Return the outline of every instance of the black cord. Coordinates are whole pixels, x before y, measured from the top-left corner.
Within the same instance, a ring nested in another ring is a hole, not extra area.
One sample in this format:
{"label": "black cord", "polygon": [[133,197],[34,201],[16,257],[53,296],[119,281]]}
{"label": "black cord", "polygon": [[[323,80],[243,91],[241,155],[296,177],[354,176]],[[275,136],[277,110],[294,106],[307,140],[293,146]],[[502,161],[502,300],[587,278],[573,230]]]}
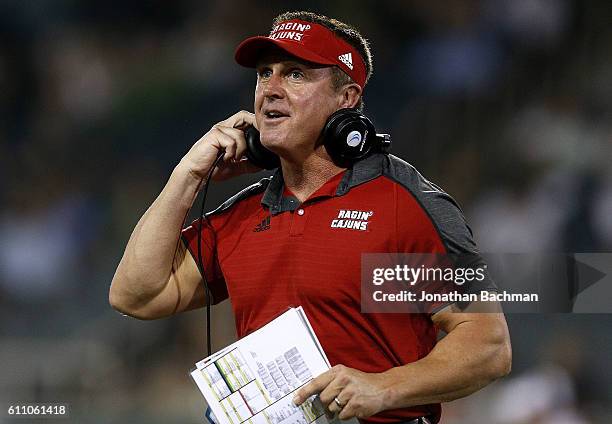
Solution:
{"label": "black cord", "polygon": [[207,356],[212,355],[211,334],[211,315],[210,311],[211,307],[211,296],[203,260],[201,247],[202,245],[202,224],[205,220],[213,236],[213,245],[216,245],[216,234],[213,227],[204,212],[205,208],[205,204],[209,183],[212,175],[215,169],[224,156],[225,151],[220,151],[217,155],[216,159],[209,171],[202,188],[203,193],[199,218],[197,245],[198,257],[198,263],[202,276],[204,285],[206,300],[206,328]]}

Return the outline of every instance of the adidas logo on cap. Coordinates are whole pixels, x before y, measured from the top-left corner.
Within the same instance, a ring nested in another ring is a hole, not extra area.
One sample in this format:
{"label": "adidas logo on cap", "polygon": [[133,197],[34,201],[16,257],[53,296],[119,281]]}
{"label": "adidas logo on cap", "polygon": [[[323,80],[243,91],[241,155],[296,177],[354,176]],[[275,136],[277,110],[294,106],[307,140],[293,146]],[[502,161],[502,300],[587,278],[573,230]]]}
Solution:
{"label": "adidas logo on cap", "polygon": [[349,69],[353,70],[352,55],[350,51],[349,53],[343,54],[339,56],[338,55],[338,59],[346,65]]}

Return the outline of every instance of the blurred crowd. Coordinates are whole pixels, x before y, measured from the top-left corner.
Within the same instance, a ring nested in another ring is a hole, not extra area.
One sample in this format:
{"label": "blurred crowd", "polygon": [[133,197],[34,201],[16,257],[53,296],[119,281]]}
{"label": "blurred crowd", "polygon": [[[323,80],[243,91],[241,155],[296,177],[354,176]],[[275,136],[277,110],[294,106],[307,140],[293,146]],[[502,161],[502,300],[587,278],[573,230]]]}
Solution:
{"label": "blurred crowd", "polygon": [[[289,8],[313,10],[352,23],[370,40],[374,55],[374,74],[365,91],[366,112],[380,129],[393,134],[393,151],[459,200],[482,252],[603,252],[612,250],[612,3],[605,0],[493,0],[265,1],[126,0],[119,2],[80,2],[75,0],[3,1],[0,5],[0,313],[0,402],[69,402],[75,422],[201,422],[201,397],[187,375],[190,365],[204,356],[204,312],[198,311],[158,322],[140,322],[121,317],[108,307],[107,289],[130,232],[187,149],[213,124],[240,109],[252,110],[255,73],[233,63],[233,49],[245,36],[266,33],[273,17]],[[508,316],[516,354],[512,377],[473,397],[448,405],[443,423],[604,423],[612,419],[612,385],[610,317],[606,315],[567,316]],[[229,305],[216,306],[213,316],[214,345],[220,347],[235,337]],[[240,178],[209,188],[208,210],[260,175]]]}

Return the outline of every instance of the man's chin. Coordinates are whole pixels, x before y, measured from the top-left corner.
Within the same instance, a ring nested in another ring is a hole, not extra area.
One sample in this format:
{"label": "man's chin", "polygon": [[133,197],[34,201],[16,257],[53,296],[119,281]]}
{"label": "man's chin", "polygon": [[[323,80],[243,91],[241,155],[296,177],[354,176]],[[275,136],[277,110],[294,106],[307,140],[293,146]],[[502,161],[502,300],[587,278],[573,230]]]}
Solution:
{"label": "man's chin", "polygon": [[279,146],[282,146],[284,143],[285,137],[279,134],[274,131],[268,131],[260,133],[260,139],[263,146],[272,151],[275,152],[279,150]]}

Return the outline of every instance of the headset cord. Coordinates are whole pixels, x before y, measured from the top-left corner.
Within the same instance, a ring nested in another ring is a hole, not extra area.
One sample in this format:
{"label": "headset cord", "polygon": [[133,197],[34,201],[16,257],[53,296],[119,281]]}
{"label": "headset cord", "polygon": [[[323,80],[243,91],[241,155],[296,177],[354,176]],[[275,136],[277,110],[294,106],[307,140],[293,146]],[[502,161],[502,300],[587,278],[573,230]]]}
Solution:
{"label": "headset cord", "polygon": [[[199,219],[199,223],[197,243],[198,259],[198,263],[202,276],[205,291],[206,303],[206,334],[207,356],[211,356],[212,352],[211,335],[211,297],[210,288],[207,280],[206,273],[202,256],[202,228],[203,221],[206,221],[207,226],[210,230],[213,237],[213,246],[216,246],[216,233],[207,216],[204,212],[207,193],[211,177],[215,169],[223,158],[225,151],[221,150],[218,154],[204,181],[204,184],[202,188],[203,193],[202,198]],[[216,254],[213,250],[213,255]]]}

